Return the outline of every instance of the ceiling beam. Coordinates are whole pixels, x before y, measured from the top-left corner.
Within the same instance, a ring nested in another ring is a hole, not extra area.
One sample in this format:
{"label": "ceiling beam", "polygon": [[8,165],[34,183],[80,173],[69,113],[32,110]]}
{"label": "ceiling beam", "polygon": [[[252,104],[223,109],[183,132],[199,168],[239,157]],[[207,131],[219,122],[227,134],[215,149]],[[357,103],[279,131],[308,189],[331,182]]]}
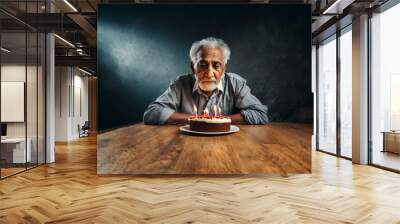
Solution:
{"label": "ceiling beam", "polygon": [[96,59],[92,57],[88,56],[55,56],[55,65],[58,66],[76,66],[87,67],[94,71],[96,71]]}
{"label": "ceiling beam", "polygon": [[81,27],[84,32],[90,37],[85,40],[89,43],[90,46],[96,46],[97,36],[97,32],[95,28],[90,24],[86,18],[79,14],[74,13],[72,14],[67,14],[68,17]]}

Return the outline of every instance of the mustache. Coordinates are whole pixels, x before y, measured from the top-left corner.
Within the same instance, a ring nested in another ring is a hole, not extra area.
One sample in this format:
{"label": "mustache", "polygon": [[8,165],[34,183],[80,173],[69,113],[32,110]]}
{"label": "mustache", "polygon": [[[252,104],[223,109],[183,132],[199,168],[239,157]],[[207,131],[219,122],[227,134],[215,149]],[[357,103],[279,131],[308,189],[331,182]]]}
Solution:
{"label": "mustache", "polygon": [[204,79],[199,82],[214,82],[218,81],[214,78],[210,78],[212,79]]}

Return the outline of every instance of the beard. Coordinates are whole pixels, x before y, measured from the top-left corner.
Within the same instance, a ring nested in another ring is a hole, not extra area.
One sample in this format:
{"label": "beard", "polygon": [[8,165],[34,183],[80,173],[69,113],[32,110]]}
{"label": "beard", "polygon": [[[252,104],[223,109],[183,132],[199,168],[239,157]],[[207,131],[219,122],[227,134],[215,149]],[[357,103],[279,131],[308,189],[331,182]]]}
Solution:
{"label": "beard", "polygon": [[211,92],[215,90],[218,86],[216,81],[202,81],[204,82],[199,82],[199,88],[203,91],[207,92]]}

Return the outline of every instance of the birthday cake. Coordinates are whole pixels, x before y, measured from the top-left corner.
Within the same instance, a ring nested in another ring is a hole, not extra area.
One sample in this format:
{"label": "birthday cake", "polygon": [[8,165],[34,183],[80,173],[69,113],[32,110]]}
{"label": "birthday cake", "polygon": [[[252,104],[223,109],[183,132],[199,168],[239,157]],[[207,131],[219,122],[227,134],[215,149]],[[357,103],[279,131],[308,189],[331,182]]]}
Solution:
{"label": "birthday cake", "polygon": [[231,120],[230,118],[221,116],[219,117],[208,117],[200,116],[198,117],[193,117],[189,118],[189,125],[190,130],[204,132],[225,132],[230,130]]}
{"label": "birthday cake", "polygon": [[221,108],[214,106],[214,114],[210,116],[208,109],[206,108],[203,113],[204,114],[198,115],[196,106],[194,106],[194,113],[193,115],[189,117],[188,122],[189,120],[189,129],[193,131],[206,132],[223,132],[230,131],[231,119],[228,117],[222,115]]}

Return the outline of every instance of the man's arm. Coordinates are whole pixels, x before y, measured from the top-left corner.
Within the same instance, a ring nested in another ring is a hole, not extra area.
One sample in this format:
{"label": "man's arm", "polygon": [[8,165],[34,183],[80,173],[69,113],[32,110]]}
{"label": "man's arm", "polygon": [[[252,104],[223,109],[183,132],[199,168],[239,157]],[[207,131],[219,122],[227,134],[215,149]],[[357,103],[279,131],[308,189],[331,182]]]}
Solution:
{"label": "man's arm", "polygon": [[236,100],[235,104],[236,108],[240,110],[240,114],[248,124],[265,124],[270,122],[268,115],[268,108],[259,101],[255,96],[251,94],[251,89],[247,85],[245,81],[240,83],[237,90]]}
{"label": "man's arm", "polygon": [[175,112],[167,119],[166,123],[171,124],[173,124],[186,123],[188,119],[191,115],[182,113]]}
{"label": "man's arm", "polygon": [[143,120],[145,124],[162,124],[166,123],[171,116],[176,112],[179,105],[180,99],[180,90],[176,80],[175,82],[171,84],[167,90],[153,102],[149,105],[144,113]]}
{"label": "man's arm", "polygon": [[[165,123],[172,124],[186,123],[188,119],[191,115],[182,113],[174,112],[168,119]],[[246,122],[242,114],[238,113],[236,114],[235,114],[227,116],[227,117],[231,118],[232,122],[232,123],[239,124],[245,124]]]}
{"label": "man's arm", "polygon": [[247,123],[242,114],[238,113],[236,114],[230,115],[227,117],[231,118],[232,122],[232,123],[237,124],[245,124]]}
{"label": "man's arm", "polygon": [[[168,119],[165,123],[172,124],[186,123],[188,119],[191,115],[187,114],[174,112]],[[239,124],[245,124],[246,122],[246,121],[243,116],[239,113],[238,113],[236,114],[235,114],[227,116],[227,117],[231,118],[232,122],[232,123]]]}

